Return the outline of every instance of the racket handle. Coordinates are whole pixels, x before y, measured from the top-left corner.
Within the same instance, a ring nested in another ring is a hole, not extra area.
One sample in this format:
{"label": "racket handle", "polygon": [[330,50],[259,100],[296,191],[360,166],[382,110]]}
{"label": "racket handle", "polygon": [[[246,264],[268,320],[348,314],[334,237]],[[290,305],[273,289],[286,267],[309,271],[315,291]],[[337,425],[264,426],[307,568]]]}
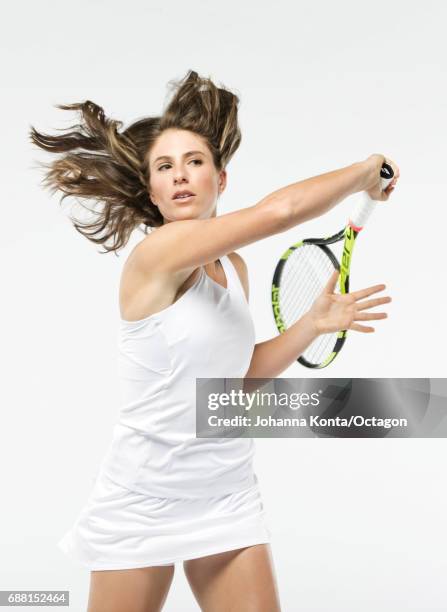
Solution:
{"label": "racket handle", "polygon": [[[363,228],[378,203],[370,197],[367,192],[362,192],[363,201],[360,205],[357,205],[350,219],[349,224],[354,230],[359,231]],[[394,172],[392,168],[389,164],[385,163],[382,166],[380,174],[381,178],[381,185],[382,191],[386,189],[394,177]]]}

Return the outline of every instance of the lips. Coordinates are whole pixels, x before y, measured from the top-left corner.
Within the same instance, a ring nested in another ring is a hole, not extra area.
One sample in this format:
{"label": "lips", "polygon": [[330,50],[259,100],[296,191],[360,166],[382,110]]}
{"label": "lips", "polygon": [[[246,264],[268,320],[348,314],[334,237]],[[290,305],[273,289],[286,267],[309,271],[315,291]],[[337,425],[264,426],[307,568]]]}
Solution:
{"label": "lips", "polygon": [[187,199],[187,197],[191,197],[195,195],[195,194],[187,190],[181,190],[183,191],[179,191],[174,194],[173,199]]}

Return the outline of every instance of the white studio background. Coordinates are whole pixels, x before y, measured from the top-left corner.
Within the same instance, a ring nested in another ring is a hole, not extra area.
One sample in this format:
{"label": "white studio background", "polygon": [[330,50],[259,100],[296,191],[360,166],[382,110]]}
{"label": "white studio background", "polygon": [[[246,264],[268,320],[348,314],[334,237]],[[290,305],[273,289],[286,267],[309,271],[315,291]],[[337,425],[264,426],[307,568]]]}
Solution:
{"label": "white studio background", "polygon": [[[356,162],[375,152],[386,154],[399,164],[402,176],[392,198],[378,210],[357,242],[352,273],[353,289],[384,282],[393,298],[388,320],[377,322],[375,335],[353,334],[331,368],[315,374],[295,363],[280,376],[383,377],[445,377],[445,234],[446,80],[445,3],[435,1],[315,2],[186,2],[156,3],[79,0],[75,5],[21,0],[8,7],[0,40],[2,55],[2,358],[0,454],[3,495],[0,528],[0,589],[70,589],[72,610],[84,610],[88,589],[89,572],[73,564],[55,545],[72,524],[86,500],[119,412],[115,362],[119,277],[126,255],[142,236],[137,231],[121,256],[105,255],[73,229],[66,214],[72,203],[42,190],[36,163],[52,157],[31,146],[28,136],[30,125],[49,133],[76,123],[77,115],[56,109],[54,105],[91,99],[124,124],[162,111],[169,80],[182,78],[190,68],[239,94],[242,144],[228,167],[228,187],[220,202],[219,215],[251,205],[279,187]],[[444,463],[447,455],[445,440],[281,440],[257,440],[257,470],[273,534],[272,547],[283,610],[417,612],[447,609]],[[304,237],[339,230],[356,200],[354,196],[323,217],[240,250],[249,267],[251,288],[250,302],[259,342],[276,335],[269,298],[271,278],[277,258],[291,244]],[[165,608],[169,612],[198,610],[179,565]]]}

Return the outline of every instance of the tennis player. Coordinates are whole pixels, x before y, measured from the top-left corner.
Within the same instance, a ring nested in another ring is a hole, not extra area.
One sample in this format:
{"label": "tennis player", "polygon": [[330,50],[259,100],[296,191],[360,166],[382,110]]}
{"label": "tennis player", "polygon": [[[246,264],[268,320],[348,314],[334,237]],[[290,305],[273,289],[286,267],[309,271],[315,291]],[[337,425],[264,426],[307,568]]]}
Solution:
{"label": "tennis player", "polygon": [[[342,296],[334,296],[335,276],[307,314],[283,334],[257,344],[249,306],[248,270],[237,249],[323,214],[351,194],[365,190],[375,199],[387,201],[400,174],[396,165],[378,153],[350,166],[283,187],[248,208],[217,216],[217,204],[227,185],[226,166],[242,141],[237,116],[239,99],[235,94],[190,70],[184,79],[175,84],[173,95],[161,116],[142,118],[123,130],[121,122],[107,118],[102,108],[90,101],[58,107],[80,111],[81,121],[64,134],[50,137],[31,128],[31,141],[48,152],[61,154],[47,166],[44,186],[99,204],[93,221],[72,220],[77,231],[110,253],[124,247],[134,229],[143,229],[144,237],[130,253],[123,267],[119,293],[118,364],[122,406],[109,448],[100,466],[88,501],[71,529],[59,541],[60,548],[90,571],[89,612],[145,612],[162,610],[178,562],[182,562],[190,587],[202,611],[274,612],[281,609],[270,546],[271,535],[263,504],[260,486],[253,468],[253,440],[249,438],[195,438],[195,380],[199,377],[261,378],[279,376],[320,333],[344,329],[372,332],[363,322],[386,317],[385,313],[369,313],[370,308],[389,302],[390,297],[371,297],[384,289],[382,284]],[[380,170],[385,160],[393,166],[395,177],[385,192],[380,191]]]}

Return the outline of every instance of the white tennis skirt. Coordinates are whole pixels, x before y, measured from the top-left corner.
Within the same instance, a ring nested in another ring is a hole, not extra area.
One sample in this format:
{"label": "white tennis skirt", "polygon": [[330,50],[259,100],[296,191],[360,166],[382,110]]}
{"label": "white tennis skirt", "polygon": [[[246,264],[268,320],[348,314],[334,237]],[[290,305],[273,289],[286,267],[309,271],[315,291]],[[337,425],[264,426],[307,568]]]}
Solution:
{"label": "white tennis skirt", "polygon": [[113,481],[100,470],[86,505],[72,527],[56,544],[64,553],[91,571],[124,569],[175,564],[182,561],[262,543],[269,543],[271,535],[266,519],[257,477],[254,485],[241,491],[220,496],[192,499],[151,497],[128,489]]}

